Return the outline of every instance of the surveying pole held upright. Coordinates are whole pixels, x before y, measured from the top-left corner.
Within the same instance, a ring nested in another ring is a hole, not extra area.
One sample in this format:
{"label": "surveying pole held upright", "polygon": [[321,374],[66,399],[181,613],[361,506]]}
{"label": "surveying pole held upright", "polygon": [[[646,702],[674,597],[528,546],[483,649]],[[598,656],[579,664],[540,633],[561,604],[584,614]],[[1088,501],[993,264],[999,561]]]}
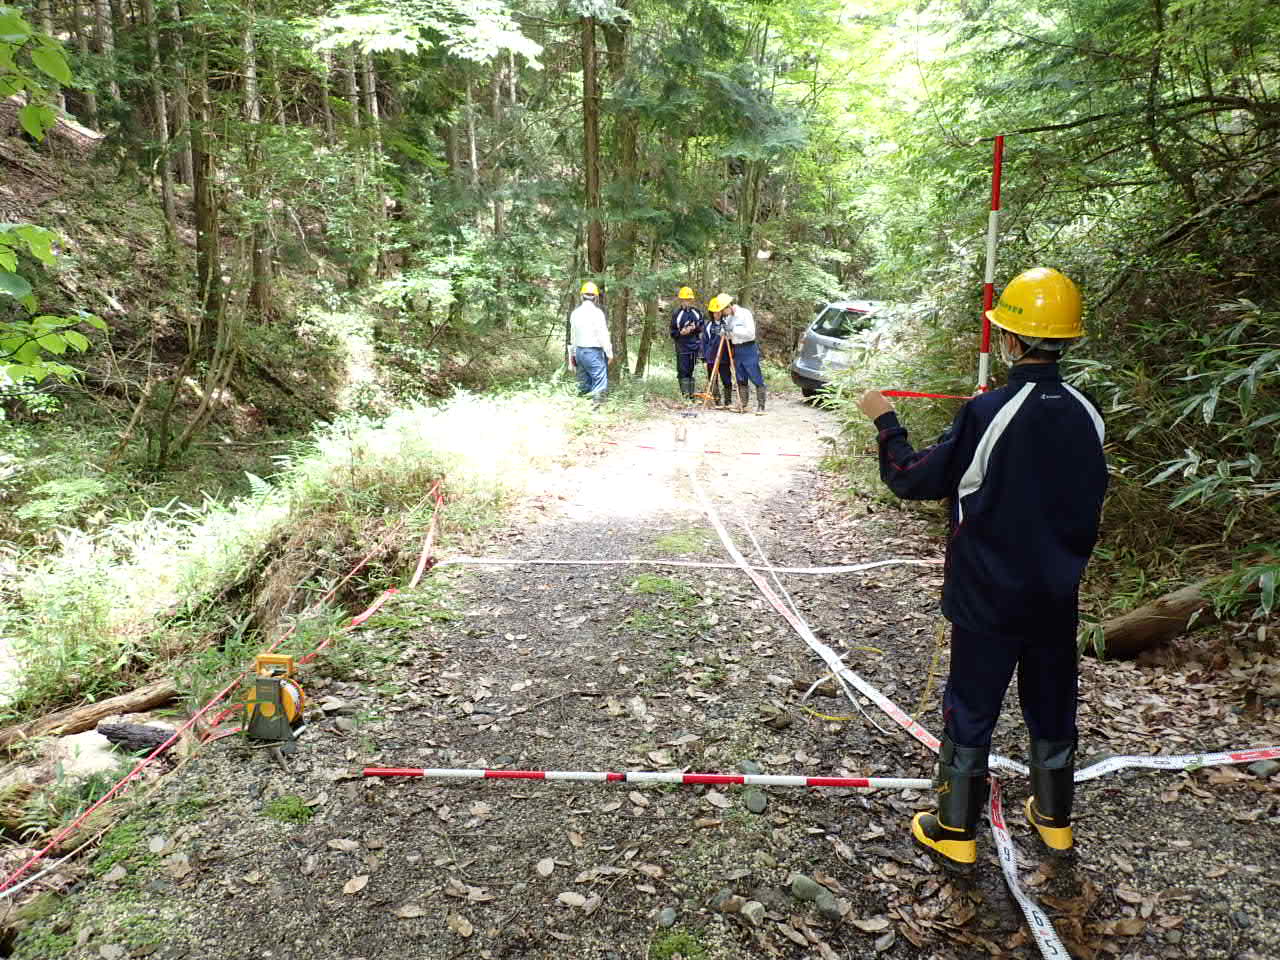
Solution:
{"label": "surveying pole held upright", "polygon": [[1004,136],[998,134],[994,139],[991,205],[989,213],[986,248],[986,261],[984,277],[982,317],[982,331],[977,388],[978,393],[989,390],[990,364],[991,327],[987,314],[994,306],[994,278],[999,220]]}

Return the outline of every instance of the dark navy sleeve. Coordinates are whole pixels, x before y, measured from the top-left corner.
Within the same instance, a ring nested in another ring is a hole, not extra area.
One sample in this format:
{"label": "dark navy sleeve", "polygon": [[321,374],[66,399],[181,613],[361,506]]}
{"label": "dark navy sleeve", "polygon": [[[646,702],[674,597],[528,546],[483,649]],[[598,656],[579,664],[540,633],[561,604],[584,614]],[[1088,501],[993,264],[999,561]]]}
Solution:
{"label": "dark navy sleeve", "polygon": [[908,440],[908,431],[899,423],[896,413],[891,411],[876,418],[880,471],[883,482],[900,498],[911,500],[941,500],[953,495],[958,487],[960,476],[973,453],[974,442],[967,405],[959,411],[952,424],[932,446],[916,451]]}
{"label": "dark navy sleeve", "polygon": [[679,337],[678,321],[682,312],[682,308],[678,308],[672,312],[670,322],[670,337],[676,341]]}

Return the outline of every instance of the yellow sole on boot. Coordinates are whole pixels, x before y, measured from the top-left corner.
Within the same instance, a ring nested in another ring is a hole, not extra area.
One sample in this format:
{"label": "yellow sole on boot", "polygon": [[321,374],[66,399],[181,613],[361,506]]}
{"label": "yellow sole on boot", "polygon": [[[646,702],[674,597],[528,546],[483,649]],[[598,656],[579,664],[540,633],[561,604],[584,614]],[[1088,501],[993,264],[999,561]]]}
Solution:
{"label": "yellow sole on boot", "polygon": [[1073,834],[1071,826],[1059,827],[1046,826],[1039,823],[1035,814],[1033,798],[1027,798],[1025,805],[1026,816],[1029,823],[1034,826],[1045,844],[1051,849],[1057,851],[1067,851],[1073,849]]}
{"label": "yellow sole on boot", "polygon": [[[925,833],[921,823],[924,813],[918,813],[913,818],[911,827],[913,836],[918,843],[956,863],[968,865],[976,862],[976,840],[971,840],[932,839]],[[944,830],[948,829],[943,824],[939,824]]]}

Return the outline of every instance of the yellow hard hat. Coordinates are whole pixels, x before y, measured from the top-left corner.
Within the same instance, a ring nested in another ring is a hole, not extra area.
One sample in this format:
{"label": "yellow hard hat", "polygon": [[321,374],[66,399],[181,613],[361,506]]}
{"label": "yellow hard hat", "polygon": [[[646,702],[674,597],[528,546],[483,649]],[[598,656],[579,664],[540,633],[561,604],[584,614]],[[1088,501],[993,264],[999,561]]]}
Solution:
{"label": "yellow hard hat", "polygon": [[691,300],[695,298],[695,294],[691,287],[685,286],[679,289],[677,296],[680,299],[689,299]]}
{"label": "yellow hard hat", "polygon": [[1018,274],[1002,291],[994,309],[985,314],[993,324],[1016,335],[1033,338],[1070,339],[1083,336],[1081,295],[1075,284],[1066,276],[1052,268],[1036,267]]}
{"label": "yellow hard hat", "polygon": [[583,283],[580,291],[582,295],[588,295],[599,296],[599,290],[596,284],[590,280]]}
{"label": "yellow hard hat", "polygon": [[733,302],[733,296],[722,293],[712,298],[708,305],[709,310],[713,312],[717,312],[721,311]]}

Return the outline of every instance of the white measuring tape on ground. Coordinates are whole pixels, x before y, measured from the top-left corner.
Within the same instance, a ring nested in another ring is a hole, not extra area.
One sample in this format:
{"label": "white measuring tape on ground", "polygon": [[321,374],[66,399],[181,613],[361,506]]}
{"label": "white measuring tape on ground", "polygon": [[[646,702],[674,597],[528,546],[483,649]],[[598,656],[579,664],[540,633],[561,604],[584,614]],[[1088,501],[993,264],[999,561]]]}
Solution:
{"label": "white measuring tape on ground", "polygon": [[[844,665],[835,651],[818,639],[802,617],[785,606],[763,578],[747,562],[730,537],[713,504],[702,491],[694,474],[694,467],[690,462],[686,467],[688,479],[699,502],[726,550],[772,605],[816,654],[826,663],[851,702],[862,710],[845,683],[851,684],[915,738],[936,753],[941,742],[878,690]],[[1002,816],[998,779],[992,775],[989,816],[1007,884],[1021,907],[1041,953],[1048,960],[1069,957],[1048,917],[1023,890],[1016,873],[1016,858],[1012,842]],[[1026,766],[1005,758],[991,757],[991,766],[1001,765],[1028,773]]]}
{"label": "white measuring tape on ground", "polygon": [[[815,653],[827,664],[846,696],[861,710],[849,690],[852,685],[916,739],[936,753],[939,747],[939,740],[873,686],[845,665],[833,649],[820,641],[796,610],[787,608],[756,570],[738,550],[710,500],[703,493],[697,481],[692,464],[686,464],[688,479],[701,506],[735,565],[746,573],[768,601]],[[1026,891],[1018,879],[1015,848],[1003,814],[1000,779],[992,774],[988,816],[1006,883],[1025,916],[1031,933],[1042,955],[1049,960],[1070,957],[1048,918]],[[1078,783],[1126,768],[1181,769],[1245,763],[1280,757],[1280,745],[1231,751],[1170,756],[1148,756],[1132,755],[1107,758],[1077,772],[1074,778]],[[991,755],[990,766],[1029,775],[1026,765],[999,755]],[[773,568],[757,544],[765,563],[764,569],[771,572],[785,572],[785,568]]]}
{"label": "white measuring tape on ground", "polygon": [[[456,565],[487,566],[551,565],[558,566],[618,566],[639,565],[718,569],[740,569],[737,563],[712,562],[654,559],[594,559],[484,558],[462,556],[443,560],[436,563],[436,567]],[[781,573],[804,575],[827,575],[855,573],[892,565],[939,566],[938,561],[909,558],[893,558],[882,560],[850,565],[771,568]]]}
{"label": "white measuring tape on ground", "polygon": [[992,835],[997,848],[998,858],[1008,887],[1023,913],[1033,936],[1042,955],[1049,960],[1070,960],[1070,956],[1047,916],[1030,897],[1021,885],[1017,873],[1016,851],[1005,818],[999,777],[991,776],[988,812]]}
{"label": "white measuring tape on ground", "polygon": [[1109,757],[1077,771],[1074,776],[1075,782],[1087,781],[1125,768],[1145,768],[1167,770],[1185,770],[1211,766],[1235,765],[1269,759],[1280,759],[1280,745],[1242,750],[1169,756],[1153,755],[1130,755]]}

